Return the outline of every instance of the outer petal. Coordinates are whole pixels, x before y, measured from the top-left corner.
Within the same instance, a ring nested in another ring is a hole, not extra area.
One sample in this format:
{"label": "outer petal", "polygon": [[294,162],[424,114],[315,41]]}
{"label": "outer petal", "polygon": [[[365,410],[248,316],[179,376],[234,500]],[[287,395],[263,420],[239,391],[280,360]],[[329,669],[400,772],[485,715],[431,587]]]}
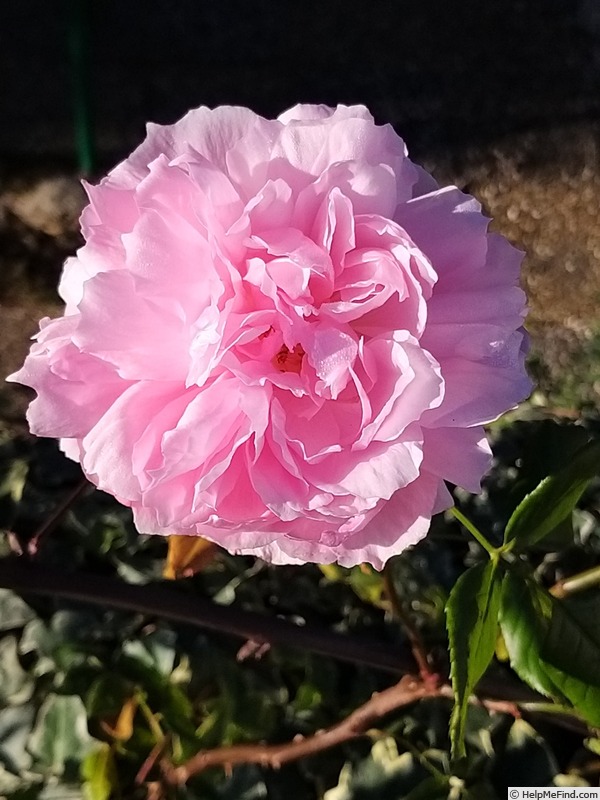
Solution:
{"label": "outer petal", "polygon": [[482,427],[464,428],[449,427],[445,428],[439,427],[424,430],[424,460],[430,473],[475,493],[481,490],[481,478],[491,467],[492,453]]}
{"label": "outer petal", "polygon": [[19,382],[34,388],[38,395],[28,409],[27,417],[32,433],[39,436],[82,437],[131,384],[118,375],[113,366],[90,354],[83,352],[73,345],[71,337],[77,321],[72,316],[57,320],[44,322],[36,342],[21,369],[8,377],[8,381]]}
{"label": "outer petal", "polygon": [[148,172],[148,165],[163,154],[170,160],[190,148],[220,168],[225,169],[227,154],[246,136],[255,129],[261,130],[267,139],[269,135],[269,129],[274,125],[248,109],[240,107],[223,106],[212,110],[206,107],[195,108],[173,125],[158,125],[151,123],[147,126],[147,138],[127,159],[112,170],[108,177],[111,184],[129,188],[134,187]]}
{"label": "outer petal", "polygon": [[278,116],[278,120],[284,124],[288,124],[295,121],[302,121],[323,120],[331,118],[339,119],[350,118],[358,118],[373,121],[373,117],[365,106],[359,105],[352,106],[338,105],[336,109],[330,107],[325,105],[297,104]]}
{"label": "outer petal", "polygon": [[363,562],[369,562],[377,569],[382,569],[386,561],[393,555],[418,542],[426,535],[430,525],[433,506],[437,502],[440,483],[439,479],[424,472],[415,482],[395,493],[389,501],[382,503],[357,532],[345,537],[324,532],[317,540],[298,536],[295,523],[273,525],[273,537],[267,542],[260,542],[261,534],[257,535],[258,541],[255,547],[250,531],[237,531],[227,536],[220,534],[214,539],[224,546],[241,554],[254,555],[276,564],[296,564],[309,562],[324,563],[338,562],[342,566],[350,567]]}
{"label": "outer petal", "polygon": [[467,427],[490,422],[528,396],[531,390],[531,382],[524,369],[523,333],[515,332],[507,345],[487,361],[474,362],[458,358],[445,360],[443,366],[446,390],[444,402],[440,407],[426,412],[423,416],[422,423],[425,427],[452,426]]}

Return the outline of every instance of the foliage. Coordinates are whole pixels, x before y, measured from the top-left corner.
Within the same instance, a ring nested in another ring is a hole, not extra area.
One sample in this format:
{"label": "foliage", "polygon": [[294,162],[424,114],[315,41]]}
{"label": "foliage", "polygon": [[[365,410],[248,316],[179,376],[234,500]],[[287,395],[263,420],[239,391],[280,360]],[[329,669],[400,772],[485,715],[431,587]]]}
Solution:
{"label": "foliage", "polygon": [[[225,607],[286,619],[307,628],[318,626],[410,654],[411,638],[397,613],[408,619],[442,679],[450,670],[458,703],[445,696],[423,699],[385,717],[366,736],[274,770],[251,764],[202,772],[182,788],[167,790],[173,798],[367,800],[371,798],[504,797],[507,784],[565,786],[594,783],[597,760],[600,695],[598,616],[600,589],[588,580],[584,592],[563,596],[551,586],[598,565],[600,551],[598,445],[584,445],[599,438],[595,420],[572,425],[533,412],[493,430],[495,462],[479,497],[456,493],[462,511],[489,541],[489,555],[451,515],[435,519],[429,538],[394,560],[384,575],[367,568],[270,567],[251,558],[232,557],[220,551],[202,559],[202,571],[173,583],[183,597],[199,595]],[[202,749],[253,742],[286,742],[333,725],[395,680],[386,672],[275,644],[265,651],[230,635],[137,612],[0,589],[0,796],[13,800],[144,798],[160,778],[158,765],[146,760],[161,745],[174,764],[182,763]],[[95,574],[141,585],[163,578],[168,542],[136,534],[128,511],[100,492],[90,490],[79,497],[57,525],[37,542],[36,561],[72,574]],[[22,548],[79,480],[78,470],[47,441],[8,440],[0,445],[1,556]],[[473,704],[473,691],[490,698],[495,687],[520,688],[527,684],[544,696],[530,697],[516,716],[509,706]],[[171,569],[190,566],[192,554],[171,547]],[[578,728],[568,734],[553,724],[561,709]],[[135,779],[146,762],[141,784]]]}

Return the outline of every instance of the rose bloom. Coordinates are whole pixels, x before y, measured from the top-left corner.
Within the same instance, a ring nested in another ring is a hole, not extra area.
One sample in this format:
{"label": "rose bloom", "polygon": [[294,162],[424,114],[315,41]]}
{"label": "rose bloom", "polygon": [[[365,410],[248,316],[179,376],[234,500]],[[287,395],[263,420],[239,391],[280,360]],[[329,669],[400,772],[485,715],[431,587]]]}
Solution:
{"label": "rose bloom", "polygon": [[132,508],[137,528],[144,533],[202,535],[234,553],[254,554],[274,563],[333,562],[348,566],[367,561],[376,567],[426,535],[432,515],[453,504],[444,480],[476,492],[491,457],[482,426],[513,406],[531,391],[524,367],[524,295],[517,285],[521,255],[498,234],[491,234],[478,202],[454,187],[440,189],[432,178],[408,159],[405,145],[390,126],[377,126],[366,108],[299,105],[272,121],[241,107],[198,108],[172,126],[149,125],[145,142],[97,186],[86,186],[90,201],[81,218],[86,244],[66,263],[59,290],[67,306],[62,319],[45,319],[22,369],[10,377],[37,390],[27,415],[33,434],[60,438],[63,452],[79,462],[90,481]]}

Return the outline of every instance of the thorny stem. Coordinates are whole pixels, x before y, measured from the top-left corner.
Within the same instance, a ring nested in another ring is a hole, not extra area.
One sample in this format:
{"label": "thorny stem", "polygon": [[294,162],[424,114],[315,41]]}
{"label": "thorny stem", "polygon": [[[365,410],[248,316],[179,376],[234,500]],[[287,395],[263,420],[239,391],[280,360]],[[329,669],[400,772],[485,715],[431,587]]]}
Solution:
{"label": "thorny stem", "polygon": [[149,774],[157,762],[161,757],[170,741],[170,736],[164,736],[152,749],[140,768],[135,778],[135,783],[138,785],[145,784]]}
{"label": "thorny stem", "polygon": [[157,582],[140,585],[128,584],[121,580],[84,572],[68,572],[29,561],[22,557],[0,558],[0,586],[25,594],[39,594],[145,614],[183,623],[261,643],[282,645],[306,650],[343,661],[397,674],[411,671],[415,667],[408,653],[392,649],[388,643],[350,637],[324,627],[299,625],[263,614],[244,610],[234,605],[220,606],[209,600],[175,587]]}
{"label": "thorny stem", "polygon": [[27,545],[27,550],[29,555],[33,556],[37,553],[41,540],[53,530],[60,521],[64,515],[84,491],[87,488],[91,485],[87,479],[83,478],[56,508],[53,513],[48,516],[35,532],[33,536],[29,541]]}
{"label": "thorny stem", "polygon": [[438,680],[438,676],[433,673],[430,667],[426,648],[419,631],[410,616],[405,610],[404,605],[397,592],[394,583],[392,571],[392,562],[388,562],[383,571],[383,580],[386,594],[391,605],[393,613],[402,626],[408,638],[413,655],[419,670],[420,677],[425,683],[429,682],[435,684]]}
{"label": "thorny stem", "polygon": [[[453,690],[449,684],[433,685],[407,673],[397,684],[374,695],[346,718],[332,726],[307,737],[299,736],[288,742],[277,744],[242,744],[201,751],[181,765],[176,766],[164,757],[160,763],[163,780],[170,786],[184,785],[190,779],[211,767],[221,767],[228,770],[237,765],[251,763],[277,770],[286,764],[321,752],[360,737],[372,735],[373,728],[386,716],[422,699],[442,698],[453,699]],[[518,703],[498,703],[477,698],[473,696],[469,702],[476,705],[482,705],[490,710],[510,714],[518,719],[521,715]],[[566,727],[577,729],[579,733],[585,733],[588,727],[579,720],[565,717]],[[559,722],[558,716],[554,721]]]}
{"label": "thorny stem", "polygon": [[230,768],[238,764],[251,763],[276,769],[289,762],[313,755],[319,752],[368,734],[369,730],[384,716],[425,697],[440,696],[440,691],[409,675],[405,675],[397,684],[373,696],[365,703],[340,722],[311,736],[306,737],[298,736],[289,742],[274,745],[256,744],[244,744],[201,751],[182,765],[175,767],[164,759],[161,765],[164,778],[171,785],[184,785],[189,779],[210,767],[219,766]]}
{"label": "thorny stem", "polygon": [[[151,615],[265,643],[293,646],[338,659],[390,672],[409,673],[413,665],[406,653],[391,652],[388,644],[361,641],[324,628],[304,627],[231,606],[220,607],[207,600],[162,584],[131,585],[118,580],[87,573],[67,573],[31,562],[22,557],[0,558],[0,585],[25,594],[41,594]],[[452,686],[405,674],[399,683],[375,696],[340,723],[313,736],[278,745],[241,745],[200,753],[182,767],[175,767],[163,759],[161,765],[166,783],[180,783],[209,766],[228,766],[248,762],[274,767],[364,735],[380,717],[425,697],[453,699]],[[491,710],[518,715],[519,709],[547,713],[552,708],[552,721],[586,736],[588,726],[575,716],[556,713],[552,706],[540,708],[534,705],[544,698],[522,684],[506,680],[499,683],[484,679],[479,683],[478,697],[471,698],[471,702],[483,705]]]}
{"label": "thorny stem", "polygon": [[[98,605],[102,608],[115,608],[183,623],[248,640],[298,648],[343,661],[396,674],[410,673],[414,666],[412,658],[401,651],[391,649],[388,643],[344,635],[323,627],[313,626],[300,626],[284,620],[244,610],[234,605],[224,607],[175,587],[156,582],[142,585],[128,584],[120,580],[85,572],[71,573],[31,562],[22,557],[0,557],[0,586],[14,590],[25,595],[38,594]],[[485,677],[478,683],[478,696],[494,701],[505,701],[518,704],[543,701],[543,697],[520,682],[505,678],[500,682]]]}

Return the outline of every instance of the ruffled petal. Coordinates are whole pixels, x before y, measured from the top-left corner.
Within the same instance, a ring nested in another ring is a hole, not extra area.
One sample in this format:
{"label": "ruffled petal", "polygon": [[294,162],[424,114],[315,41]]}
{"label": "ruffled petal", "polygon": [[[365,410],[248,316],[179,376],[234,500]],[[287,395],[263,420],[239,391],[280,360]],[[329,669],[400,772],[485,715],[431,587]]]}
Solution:
{"label": "ruffled petal", "polygon": [[443,189],[408,159],[405,145],[389,126],[377,126],[365,107],[299,105],[270,121],[242,108],[195,109],[173,126],[149,126],[146,141],[97,186],[87,186],[90,202],[81,220],[86,243],[66,264],[59,289],[67,305],[62,320],[45,320],[23,368],[10,378],[30,385],[39,393],[28,413],[33,432],[60,437],[64,453],[80,462],[90,480],[132,508],[138,529],[145,533],[201,535],[236,553],[251,553],[276,563],[332,562],[348,566],[368,560],[379,569],[387,559],[425,536],[432,515],[452,504],[444,480],[477,492],[491,455],[480,426],[513,406],[530,391],[524,368],[524,297],[517,284],[521,255],[501,237],[492,233],[478,203],[454,187]]}

